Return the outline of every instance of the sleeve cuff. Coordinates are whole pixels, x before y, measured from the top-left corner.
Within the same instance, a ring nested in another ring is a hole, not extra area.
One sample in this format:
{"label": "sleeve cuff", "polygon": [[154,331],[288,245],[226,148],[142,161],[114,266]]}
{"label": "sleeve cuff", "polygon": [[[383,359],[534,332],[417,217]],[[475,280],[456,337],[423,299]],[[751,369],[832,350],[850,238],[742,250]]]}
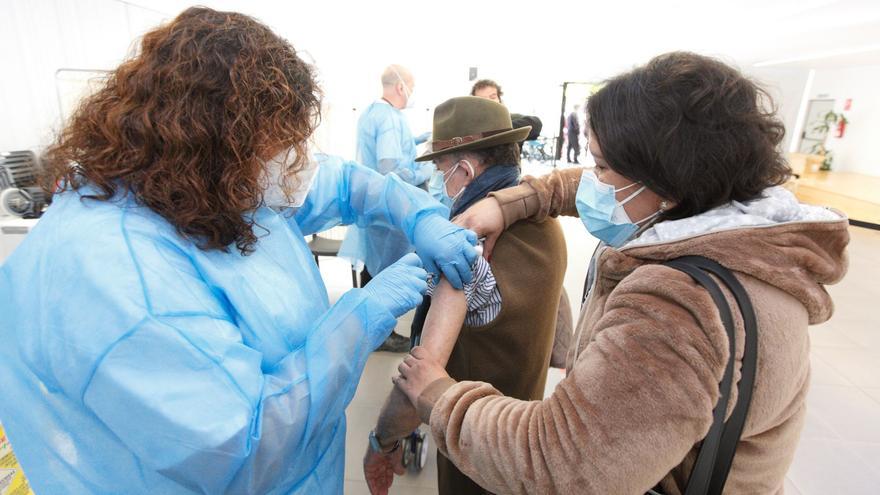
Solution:
{"label": "sleeve cuff", "polygon": [[448,389],[457,383],[455,380],[449,377],[445,377],[434,381],[422,392],[418,399],[417,410],[422,422],[426,424],[430,424],[430,419],[433,408],[435,404]]}
{"label": "sleeve cuff", "polygon": [[492,192],[489,196],[494,197],[499,203],[501,207],[506,229],[518,221],[531,217],[539,211],[540,207],[540,200],[535,189],[528,184],[523,183],[517,186]]}

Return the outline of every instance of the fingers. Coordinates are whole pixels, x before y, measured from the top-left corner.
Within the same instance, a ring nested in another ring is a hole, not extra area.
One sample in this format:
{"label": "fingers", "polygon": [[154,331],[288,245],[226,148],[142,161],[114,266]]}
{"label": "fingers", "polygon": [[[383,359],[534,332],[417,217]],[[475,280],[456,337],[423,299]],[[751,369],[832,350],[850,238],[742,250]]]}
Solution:
{"label": "fingers", "polygon": [[479,257],[478,251],[475,247],[468,246],[463,253],[467,262],[468,269],[476,262],[478,255]]}
{"label": "fingers", "polygon": [[410,352],[411,356],[416,359],[424,359],[430,357],[430,352],[422,346],[415,346]]}
{"label": "fingers", "polygon": [[463,260],[454,262],[453,265],[456,269],[463,283],[470,283],[473,279],[473,275],[471,267],[477,256],[476,251],[472,246],[468,246],[465,252],[459,255],[464,258]]}
{"label": "fingers", "polygon": [[483,257],[488,260],[489,260],[494,249],[495,244],[499,236],[495,234],[493,234],[486,237],[483,242]]}
{"label": "fingers", "polygon": [[422,268],[423,264],[421,259],[417,254],[413,253],[409,253],[400,258],[397,263],[402,265],[406,265],[415,267]]}
{"label": "fingers", "polygon": [[424,269],[427,273],[431,273],[435,280],[439,282],[439,278],[441,273],[433,259],[429,259],[426,261],[424,261]]}
{"label": "fingers", "polygon": [[[459,273],[458,267],[453,263],[448,263],[443,268],[443,274],[454,288],[458,290],[462,290],[463,286],[462,279]],[[470,272],[469,266],[467,269],[468,273]],[[472,274],[470,274],[470,278],[472,278]]]}
{"label": "fingers", "polygon": [[[412,350],[414,351],[418,348],[417,355],[407,355],[404,359],[398,366],[398,372],[401,374],[396,378],[399,380],[405,380],[413,373],[414,369],[418,364],[419,359],[423,359],[429,356],[429,352],[420,347],[417,347]],[[393,377],[392,382],[397,383]]]}
{"label": "fingers", "polygon": [[412,368],[416,363],[416,358],[411,356],[407,356],[401,363],[397,365],[397,369],[400,373],[400,376],[406,379],[407,375],[412,372]]}
{"label": "fingers", "polygon": [[413,283],[413,287],[418,292],[414,295],[413,295],[410,301],[413,305],[413,307],[418,306],[422,301],[424,296],[427,291],[428,285],[427,287],[426,275],[424,276],[420,276],[415,279]]}
{"label": "fingers", "polygon": [[422,295],[427,291],[427,273],[423,268],[409,266],[403,271],[403,275],[407,278],[408,285],[419,290]]}
{"label": "fingers", "polygon": [[470,230],[466,230],[465,234],[468,241],[472,246],[476,246],[478,242],[478,237],[476,233]]}
{"label": "fingers", "polygon": [[[421,265],[421,260],[419,260],[419,266],[415,266],[407,264],[400,265],[397,269],[408,276],[409,276],[423,280],[427,280],[427,272]],[[417,259],[419,258],[413,254]]]}

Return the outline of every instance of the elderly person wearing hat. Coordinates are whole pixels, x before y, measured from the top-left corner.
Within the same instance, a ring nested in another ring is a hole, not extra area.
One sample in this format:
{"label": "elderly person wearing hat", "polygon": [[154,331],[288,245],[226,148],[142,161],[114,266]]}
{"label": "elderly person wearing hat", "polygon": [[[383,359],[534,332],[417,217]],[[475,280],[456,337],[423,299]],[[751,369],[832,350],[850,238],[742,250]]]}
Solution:
{"label": "elderly person wearing hat", "polygon": [[[421,334],[419,343],[445,362],[447,372],[457,380],[487,381],[506,394],[524,400],[542,399],[555,330],[557,309],[567,258],[564,236],[556,220],[540,223],[525,221],[513,225],[497,241],[490,261],[480,258],[474,267],[474,280],[459,292],[443,279],[429,290],[432,295],[417,312],[413,334]],[[529,127],[512,129],[510,114],[504,106],[488,99],[468,96],[449,99],[434,110],[431,150],[416,160],[432,160],[438,169],[429,184],[433,194],[449,206],[453,218],[494,191],[519,184],[520,178],[518,143],[529,133]],[[402,473],[400,440],[419,426],[420,418],[401,390],[394,388],[388,398],[373,431],[364,461],[366,479],[373,493],[386,493],[393,479],[393,470]],[[440,494],[487,493],[461,472],[445,457],[438,455],[438,479]]]}

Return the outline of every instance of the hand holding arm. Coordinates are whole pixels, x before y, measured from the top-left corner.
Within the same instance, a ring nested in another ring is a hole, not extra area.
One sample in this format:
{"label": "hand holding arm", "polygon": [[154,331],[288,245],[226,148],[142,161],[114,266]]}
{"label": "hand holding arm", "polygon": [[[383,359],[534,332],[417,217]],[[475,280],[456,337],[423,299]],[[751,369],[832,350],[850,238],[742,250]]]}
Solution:
{"label": "hand holding arm", "polygon": [[525,177],[520,185],[490,193],[489,197],[480,201],[453,219],[456,224],[473,231],[480,237],[485,237],[484,246],[484,256],[488,259],[500,234],[516,222],[525,219],[540,222],[550,216],[563,215],[577,217],[578,213],[576,208],[575,199],[583,168],[571,168],[573,169],[556,170],[542,177]]}
{"label": "hand holding arm", "polygon": [[[595,325],[599,336],[578,357],[572,370],[547,400],[523,401],[503,396],[487,382],[456,382],[442,378],[431,358],[417,349],[402,371],[415,390],[428,384],[417,400],[421,418],[429,419],[438,449],[469,477],[494,493],[644,493],[683,459],[708,430],[727,358],[726,336],[708,293],[686,278],[663,266],[642,267],[624,281],[607,300],[605,313]],[[664,377],[657,377],[657,369],[664,370]]]}
{"label": "hand holding arm", "polygon": [[[417,406],[419,399],[428,387],[436,381],[449,377],[437,355],[420,346],[413,349],[410,354],[398,368],[400,375],[392,380],[398,388],[400,388],[412,404]],[[422,418],[427,420],[430,418]]]}
{"label": "hand holding arm", "polygon": [[413,234],[412,242],[425,265],[426,270],[438,277],[442,273],[454,288],[461,289],[464,283],[469,283],[474,278],[471,268],[478,256],[474,247],[477,243],[477,236],[472,232],[462,228],[437,215],[429,215],[420,219],[415,228]]}

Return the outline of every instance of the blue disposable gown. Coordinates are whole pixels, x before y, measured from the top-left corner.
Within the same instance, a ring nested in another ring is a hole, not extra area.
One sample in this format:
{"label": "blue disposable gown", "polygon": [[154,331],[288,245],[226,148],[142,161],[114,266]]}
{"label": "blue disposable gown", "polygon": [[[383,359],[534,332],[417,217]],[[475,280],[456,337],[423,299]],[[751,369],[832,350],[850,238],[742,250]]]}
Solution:
{"label": "blue disposable gown", "polygon": [[110,202],[82,200],[76,192],[62,193],[0,271],[0,419],[37,494],[343,493],[345,410],[353,395],[369,353],[382,342],[396,322],[391,314],[366,298],[363,290],[351,290],[330,308],[325,287],[303,236],[343,223],[394,225],[411,233],[418,218],[430,212],[445,213],[423,192],[403,184],[396,176],[383,177],[363,167],[320,156],[320,171],[303,207],[283,214],[264,207],[255,212],[259,240],[253,254],[200,250],[161,217],[122,194]]}
{"label": "blue disposable gown", "polygon": [[[401,111],[384,101],[373,102],[358,119],[357,152],[358,162],[384,175],[394,173],[406,182],[418,186],[429,180],[434,165],[428,163],[414,162],[417,154],[415,142],[405,117]],[[340,255],[355,264],[362,263],[372,275],[375,275],[413,249],[406,237],[379,224],[360,229],[350,229],[340,250]]]}

